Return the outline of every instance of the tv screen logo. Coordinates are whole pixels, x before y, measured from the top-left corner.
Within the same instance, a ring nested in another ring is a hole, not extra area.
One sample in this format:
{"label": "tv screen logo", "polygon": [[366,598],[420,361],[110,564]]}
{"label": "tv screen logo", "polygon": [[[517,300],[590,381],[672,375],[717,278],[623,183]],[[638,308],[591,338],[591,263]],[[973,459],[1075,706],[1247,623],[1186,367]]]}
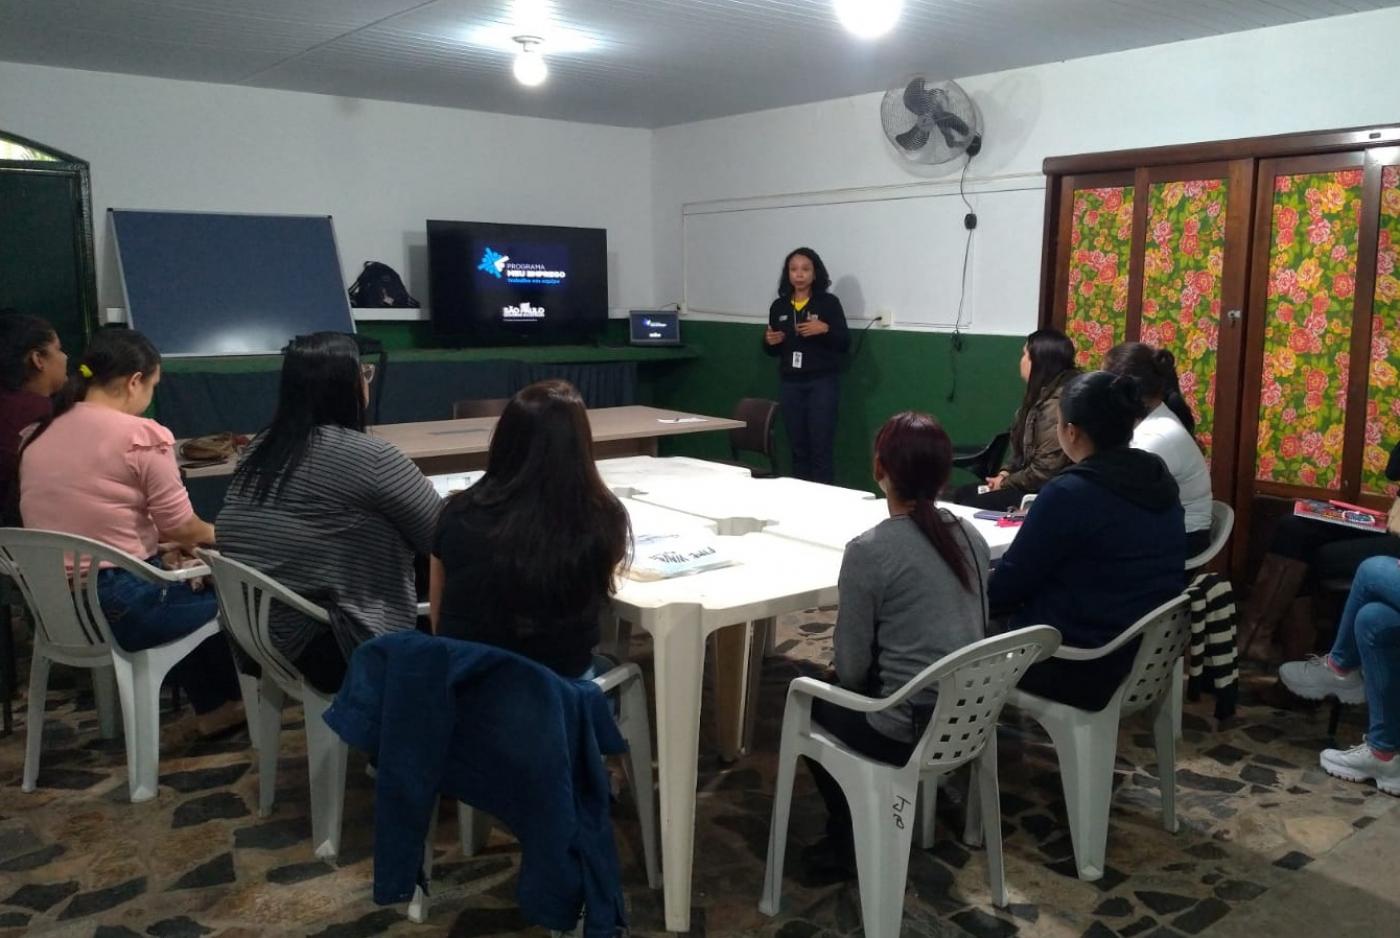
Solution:
{"label": "tv screen logo", "polygon": [[523,302],[518,305],[509,305],[502,308],[502,320],[543,320],[546,316],[546,311],[544,307],[534,306],[527,302]]}
{"label": "tv screen logo", "polygon": [[634,310],[629,312],[630,330],[630,342],[634,345],[680,345],[679,313],[664,311],[644,311]]}
{"label": "tv screen logo", "polygon": [[566,263],[562,250],[554,246],[546,246],[536,251],[544,260],[520,261],[487,245],[477,266],[478,271],[512,285],[541,286],[559,286],[567,278]]}

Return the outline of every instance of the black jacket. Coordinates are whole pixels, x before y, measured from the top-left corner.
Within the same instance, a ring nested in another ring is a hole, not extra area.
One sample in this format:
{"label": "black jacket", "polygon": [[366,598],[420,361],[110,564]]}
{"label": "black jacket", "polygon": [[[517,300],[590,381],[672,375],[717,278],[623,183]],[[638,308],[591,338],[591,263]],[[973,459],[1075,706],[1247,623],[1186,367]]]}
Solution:
{"label": "black jacket", "polygon": [[[849,349],[850,337],[843,309],[839,300],[834,294],[822,292],[813,294],[801,313],[796,313],[789,298],[779,297],[770,307],[768,323],[771,328],[784,333],[784,342],[773,347],[763,341],[765,354],[779,358],[780,378],[787,380],[804,380],[838,373],[842,357]],[[796,333],[796,324],[814,316],[829,325],[829,332],[818,336],[802,337]],[[801,368],[793,368],[794,352],[801,352]]]}
{"label": "black jacket", "polygon": [[995,610],[1015,609],[1010,622],[1012,628],[1044,623],[1060,629],[1066,646],[1102,647],[1146,613],[1185,589],[1185,521],[1176,483],[1159,456],[1126,447],[1100,452],[1064,470],[1042,488],[1017,536],[990,577],[989,598]]}

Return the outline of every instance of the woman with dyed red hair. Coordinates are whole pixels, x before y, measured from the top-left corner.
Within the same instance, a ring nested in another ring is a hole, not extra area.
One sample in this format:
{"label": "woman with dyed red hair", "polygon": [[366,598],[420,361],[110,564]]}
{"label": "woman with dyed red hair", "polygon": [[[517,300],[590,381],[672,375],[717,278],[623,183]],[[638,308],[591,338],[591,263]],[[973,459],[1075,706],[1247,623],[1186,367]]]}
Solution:
{"label": "woman with dyed red hair", "polygon": [[[987,630],[987,583],[991,558],[986,542],[972,525],[937,507],[935,502],[951,471],[952,443],[933,416],[907,411],[889,419],[876,436],[873,472],[875,480],[886,495],[890,517],[851,541],[846,547],[839,579],[839,607],[834,634],[835,679],[841,687],[872,697],[887,697],[939,658],[984,637]],[[904,706],[865,715],[818,699],[813,701],[812,719],[856,752],[896,765],[907,761],[934,705],[934,693],[925,693]],[[816,763],[808,763],[829,810],[826,838],[804,852],[808,880],[821,881],[855,878],[853,835],[849,810],[838,783]]]}

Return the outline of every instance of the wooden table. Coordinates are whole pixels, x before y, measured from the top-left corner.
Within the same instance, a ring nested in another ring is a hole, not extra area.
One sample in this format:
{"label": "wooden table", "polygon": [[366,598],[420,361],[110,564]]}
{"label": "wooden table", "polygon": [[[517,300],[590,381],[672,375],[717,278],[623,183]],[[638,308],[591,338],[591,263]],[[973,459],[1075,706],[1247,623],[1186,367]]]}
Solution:
{"label": "wooden table", "polygon": [[[369,428],[368,433],[393,443],[420,467],[426,475],[468,471],[485,467],[491,439],[498,417],[477,418],[383,425]],[[727,418],[713,417],[641,406],[592,409],[588,412],[597,458],[656,455],[658,438],[662,437],[742,428],[745,423]],[[186,469],[189,478],[231,475],[235,467],[233,460],[211,466]]]}

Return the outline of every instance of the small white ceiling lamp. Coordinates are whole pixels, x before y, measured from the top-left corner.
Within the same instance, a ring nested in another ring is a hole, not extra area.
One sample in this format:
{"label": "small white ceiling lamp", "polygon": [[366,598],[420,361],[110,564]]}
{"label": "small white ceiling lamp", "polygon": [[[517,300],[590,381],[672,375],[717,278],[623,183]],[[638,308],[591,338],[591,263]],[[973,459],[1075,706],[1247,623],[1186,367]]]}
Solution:
{"label": "small white ceiling lamp", "polygon": [[889,32],[899,20],[903,5],[903,0],[833,0],[834,9],[838,19],[849,32],[861,39],[875,39]]}
{"label": "small white ceiling lamp", "polygon": [[536,87],[544,83],[548,76],[548,68],[539,49],[543,41],[539,36],[521,35],[513,38],[521,47],[514,60],[513,71],[515,77],[523,86]]}

